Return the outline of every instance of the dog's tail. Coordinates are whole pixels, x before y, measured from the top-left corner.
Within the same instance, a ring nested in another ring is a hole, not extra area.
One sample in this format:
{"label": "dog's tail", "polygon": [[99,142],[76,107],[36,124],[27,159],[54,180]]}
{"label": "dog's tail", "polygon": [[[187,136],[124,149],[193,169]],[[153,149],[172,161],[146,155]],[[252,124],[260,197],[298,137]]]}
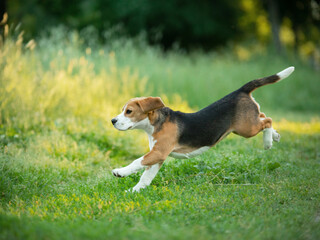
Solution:
{"label": "dog's tail", "polygon": [[249,82],[240,88],[239,90],[248,94],[255,90],[255,89],[265,85],[274,83],[279,81],[287,77],[293,72],[295,68],[292,66],[291,66],[276,74],[266,77],[259,79],[253,80]]}

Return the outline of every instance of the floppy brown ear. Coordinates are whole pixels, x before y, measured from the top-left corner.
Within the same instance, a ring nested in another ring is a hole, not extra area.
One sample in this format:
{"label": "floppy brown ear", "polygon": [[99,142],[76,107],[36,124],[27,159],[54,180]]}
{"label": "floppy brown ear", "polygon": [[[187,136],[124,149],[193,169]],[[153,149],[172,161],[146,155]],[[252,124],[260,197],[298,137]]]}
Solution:
{"label": "floppy brown ear", "polygon": [[146,98],[139,100],[138,103],[144,113],[147,113],[154,110],[161,108],[165,106],[160,97],[146,97]]}

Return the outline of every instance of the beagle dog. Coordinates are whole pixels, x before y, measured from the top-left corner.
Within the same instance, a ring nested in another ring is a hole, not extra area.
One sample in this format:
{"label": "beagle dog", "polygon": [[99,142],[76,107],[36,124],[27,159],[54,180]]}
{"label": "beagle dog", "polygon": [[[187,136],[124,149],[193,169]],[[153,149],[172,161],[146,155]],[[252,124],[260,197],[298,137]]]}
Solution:
{"label": "beagle dog", "polygon": [[138,192],[149,185],[156,175],[164,161],[169,156],[176,158],[192,158],[202,153],[212,147],[232,132],[246,138],[253,137],[263,130],[263,140],[265,149],[271,149],[273,141],[279,142],[280,136],[272,127],[272,119],[268,117],[260,111],[259,105],[253,98],[251,94],[254,90],[262,86],[277,82],[287,77],[294,71],[294,67],[290,67],[274,75],[251,81],[244,85],[242,87],[199,111],[194,113],[185,113],[178,111],[174,111],[164,105],[163,101],[158,97],[144,97],[134,98],[128,101],[123,108],[121,114],[111,120],[115,128],[122,131],[133,129],[142,129],[148,134],[150,152],[135,160],[126,167],[114,169],[112,172],[115,177],[125,177],[142,169],[145,169],[138,184],[131,191]]}

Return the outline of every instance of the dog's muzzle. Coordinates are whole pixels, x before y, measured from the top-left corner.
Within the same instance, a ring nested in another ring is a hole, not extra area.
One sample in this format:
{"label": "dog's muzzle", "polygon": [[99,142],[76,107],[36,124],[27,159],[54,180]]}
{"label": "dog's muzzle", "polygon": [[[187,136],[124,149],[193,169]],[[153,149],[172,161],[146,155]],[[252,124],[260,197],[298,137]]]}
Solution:
{"label": "dog's muzzle", "polygon": [[117,121],[116,117],[115,119],[114,117],[111,121],[114,126]]}

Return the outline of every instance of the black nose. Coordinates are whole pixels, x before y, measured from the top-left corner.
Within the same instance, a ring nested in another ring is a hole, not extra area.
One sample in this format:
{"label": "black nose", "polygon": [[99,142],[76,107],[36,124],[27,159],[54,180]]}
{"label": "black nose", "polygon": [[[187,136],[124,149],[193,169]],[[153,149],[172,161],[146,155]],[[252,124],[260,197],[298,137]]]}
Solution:
{"label": "black nose", "polygon": [[111,121],[113,125],[117,122],[117,119],[113,118]]}

